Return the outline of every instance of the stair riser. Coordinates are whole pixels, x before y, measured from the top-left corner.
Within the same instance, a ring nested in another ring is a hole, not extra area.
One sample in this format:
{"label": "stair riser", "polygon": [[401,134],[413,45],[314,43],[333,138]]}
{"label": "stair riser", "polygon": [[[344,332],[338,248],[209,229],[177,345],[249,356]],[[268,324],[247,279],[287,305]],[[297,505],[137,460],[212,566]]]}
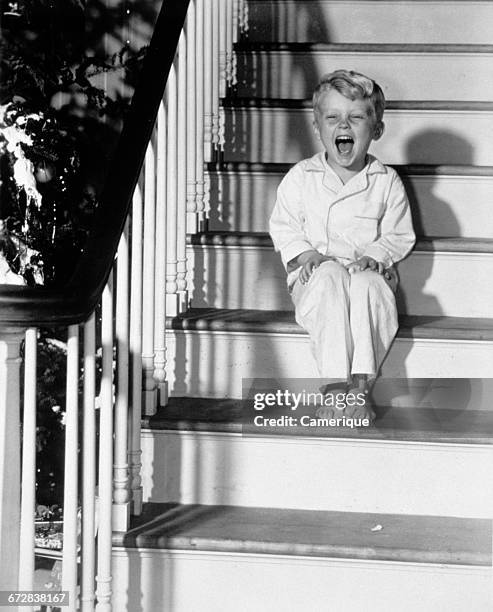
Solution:
{"label": "stair riser", "polygon": [[[386,131],[380,140],[373,143],[370,149],[383,163],[396,164],[448,164],[493,165],[493,113],[485,111],[464,111],[388,110],[385,115]],[[310,109],[290,110],[280,108],[262,109],[238,109],[226,109],[225,116],[226,126],[225,161],[239,161],[293,163],[310,156],[320,150],[320,143],[315,136],[313,125],[313,114]]]}
{"label": "stair riser", "polygon": [[[408,195],[413,205],[415,228],[420,235],[437,236],[452,236],[493,238],[493,225],[491,221],[493,194],[493,177],[455,176],[405,176],[404,181]],[[211,206],[209,227],[213,230],[224,230],[266,232],[268,227],[268,220],[276,198],[276,190],[284,174],[255,172],[209,173],[211,189],[210,196]]]}
{"label": "stair riser", "polygon": [[272,52],[238,53],[238,94],[243,97],[291,98],[302,99],[310,98],[317,83],[322,75],[337,69],[356,70],[376,80],[389,100],[437,100],[488,101],[493,98],[493,81],[491,77],[492,54],[457,53],[365,52],[345,52],[323,51],[297,53],[272,51]]}
{"label": "stair riser", "polygon": [[316,0],[270,2],[249,0],[249,40],[268,41],[311,42],[318,41],[341,43],[456,43],[487,44],[493,42],[491,27],[493,20],[493,7],[489,1],[469,1],[451,2],[447,0],[438,0],[434,2],[403,2],[399,0],[384,2],[380,0],[344,0],[340,1]]}
{"label": "stair riser", "polygon": [[[189,283],[192,306],[200,308],[207,307],[234,309],[293,310],[293,305],[286,287],[286,275],[279,256],[273,249],[256,247],[208,247],[196,246],[189,249],[189,259],[194,276]],[[399,311],[406,314],[484,317],[490,316],[493,302],[493,254],[449,253],[416,252],[399,264],[400,285],[398,296]]]}
{"label": "stair riser", "polygon": [[[168,332],[167,337],[167,361],[174,365],[168,368],[167,377],[171,394],[177,396],[242,398],[242,378],[317,378],[317,368],[311,353],[309,339],[307,335],[233,332],[204,332]],[[387,377],[406,378],[489,378],[493,369],[493,342],[483,341],[420,339],[397,338],[394,343],[382,367],[382,374]]]}
{"label": "stair riser", "polygon": [[326,439],[183,432],[154,432],[145,430],[142,437],[142,449],[144,501],[235,505],[318,510],[488,518],[493,517],[493,484],[488,485],[493,448],[479,446]]}
{"label": "stair riser", "polygon": [[131,551],[114,547],[112,556],[113,592],[113,610],[133,612],[154,612],[164,610],[172,612],[281,612],[325,612],[329,610],[349,612],[414,612],[463,611],[488,612],[491,608],[491,569],[478,567],[312,558],[289,556],[176,551],[170,552],[148,549]]}

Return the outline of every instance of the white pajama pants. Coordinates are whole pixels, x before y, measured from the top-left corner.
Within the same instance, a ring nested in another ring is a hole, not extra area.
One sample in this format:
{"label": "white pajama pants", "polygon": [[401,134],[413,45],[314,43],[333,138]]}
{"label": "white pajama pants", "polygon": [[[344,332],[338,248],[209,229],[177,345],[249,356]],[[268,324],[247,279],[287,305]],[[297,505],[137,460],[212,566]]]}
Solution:
{"label": "white pajama pants", "polygon": [[333,261],[326,261],[314,270],[308,282],[304,285],[297,279],[290,294],[294,303],[297,323],[307,331],[311,339],[312,349],[318,368],[320,377],[327,379],[349,379],[351,374],[368,374],[371,379],[375,377],[398,329],[398,319],[394,293],[382,276],[376,272],[367,270],[350,275],[343,265]]}

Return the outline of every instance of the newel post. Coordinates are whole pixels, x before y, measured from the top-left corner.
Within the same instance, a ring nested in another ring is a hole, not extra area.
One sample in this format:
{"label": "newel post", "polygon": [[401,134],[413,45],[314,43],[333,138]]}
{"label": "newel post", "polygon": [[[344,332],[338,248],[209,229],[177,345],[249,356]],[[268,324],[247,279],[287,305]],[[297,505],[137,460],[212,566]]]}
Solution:
{"label": "newel post", "polygon": [[0,590],[12,590],[18,588],[19,572],[20,507],[21,450],[20,445],[20,366],[21,362],[20,351],[21,343],[25,337],[23,331],[5,328],[0,328]]}

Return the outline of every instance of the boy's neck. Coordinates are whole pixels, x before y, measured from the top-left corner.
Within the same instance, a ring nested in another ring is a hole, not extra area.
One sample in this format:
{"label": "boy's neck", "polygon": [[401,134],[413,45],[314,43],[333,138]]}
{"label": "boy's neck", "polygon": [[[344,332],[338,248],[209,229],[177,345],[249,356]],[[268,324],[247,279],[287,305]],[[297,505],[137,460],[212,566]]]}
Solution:
{"label": "boy's neck", "polygon": [[360,169],[352,169],[341,167],[335,168],[330,164],[326,151],[324,154],[325,160],[334,173],[339,177],[343,184],[345,184],[358,174],[365,168],[368,163],[368,155],[366,155],[364,162]]}

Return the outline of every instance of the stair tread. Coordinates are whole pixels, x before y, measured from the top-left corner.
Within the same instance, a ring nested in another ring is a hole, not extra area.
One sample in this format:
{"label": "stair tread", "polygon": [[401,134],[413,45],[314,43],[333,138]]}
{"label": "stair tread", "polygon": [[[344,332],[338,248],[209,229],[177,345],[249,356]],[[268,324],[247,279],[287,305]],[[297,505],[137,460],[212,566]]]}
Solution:
{"label": "stair tread", "polygon": [[[387,100],[385,106],[385,110],[424,111],[485,111],[489,112],[493,111],[493,102],[487,101],[435,100]],[[312,110],[312,99],[290,98],[235,97],[226,97],[222,99],[222,106],[226,108],[295,109],[299,110],[306,109]]]}
{"label": "stair tread", "polygon": [[[218,230],[200,233],[189,236],[189,242],[194,245],[219,246],[273,248],[272,241],[268,233],[264,232],[229,231]],[[484,238],[446,237],[420,236],[417,241],[413,251],[426,252],[453,252],[476,253],[493,253],[493,239]]]}
{"label": "stair tread", "polygon": [[[301,335],[306,335],[305,331],[296,324],[293,311],[275,310],[192,308],[181,315],[167,319],[167,328],[177,330],[210,331],[254,333],[275,333]],[[484,341],[493,341],[493,318],[479,318],[435,316],[402,315],[400,319],[400,326],[397,336],[399,338]]]}
{"label": "stair tread", "polygon": [[[429,516],[380,514],[348,512],[295,510],[233,506],[184,505],[169,503],[147,503],[140,517],[134,517],[130,530],[126,533],[114,534],[113,545],[119,546],[175,550],[213,551],[231,553],[268,554],[352,559],[483,566],[491,565],[491,521],[484,519],[470,519]],[[372,531],[376,525],[382,525],[382,530]]]}
{"label": "stair tread", "polygon": [[[153,417],[144,417],[142,427],[157,430],[164,430],[233,433],[331,438],[422,442],[431,443],[470,444],[493,444],[493,411],[479,410],[462,410],[404,407],[375,407],[377,418],[373,427],[325,427],[321,426],[299,427],[256,427],[252,425],[253,419],[259,413],[253,410],[252,402],[247,400],[182,397],[172,397],[166,407],[161,407]],[[313,407],[299,408],[294,414],[298,419],[305,414],[313,416]],[[282,415],[276,407],[262,411],[263,416],[272,418]]]}
{"label": "stair tread", "polygon": [[[455,165],[408,164],[406,165],[398,165],[390,164],[400,175],[409,176],[415,175],[426,176],[493,176],[493,166]],[[230,161],[219,163],[212,162],[207,164],[206,168],[208,172],[225,173],[234,173],[238,172],[255,173],[253,172],[285,175],[294,164],[290,163],[260,162],[249,162],[245,161],[237,162]]]}
{"label": "stair tread", "polygon": [[315,52],[366,53],[370,52],[377,53],[477,53],[493,53],[493,45],[489,44],[425,43],[343,43],[307,42],[254,41],[243,40],[235,44],[235,50],[240,53],[249,52],[281,52],[300,53]]}
{"label": "stair tread", "polygon": [[[286,0],[250,0],[254,4],[263,4],[261,3],[270,4],[282,4],[286,2]],[[447,5],[451,3],[464,3],[465,0],[418,0],[421,2],[427,2],[435,4],[435,3],[440,2],[446,3]],[[358,4],[367,2],[371,3],[376,2],[380,2],[383,4],[388,4],[390,0],[354,0]],[[403,0],[396,0],[398,4]],[[296,0],[287,0],[292,1],[296,2]]]}

